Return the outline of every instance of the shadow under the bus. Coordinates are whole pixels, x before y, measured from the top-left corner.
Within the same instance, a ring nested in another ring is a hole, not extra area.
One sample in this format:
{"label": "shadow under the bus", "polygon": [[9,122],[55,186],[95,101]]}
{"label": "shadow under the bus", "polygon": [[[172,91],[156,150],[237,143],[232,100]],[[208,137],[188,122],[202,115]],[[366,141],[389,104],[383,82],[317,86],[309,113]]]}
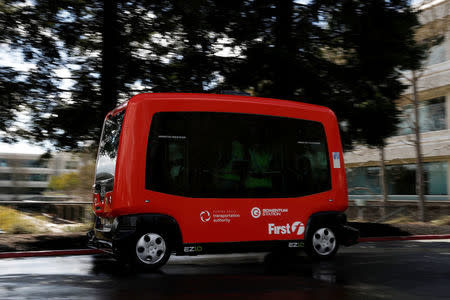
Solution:
{"label": "shadow under the bus", "polygon": [[343,258],[336,257],[332,260],[326,261],[316,261],[302,253],[282,253],[274,252],[269,253],[228,254],[220,255],[182,256],[174,256],[170,259],[168,264],[159,270],[150,272],[141,272],[133,268],[130,264],[126,264],[118,261],[107,255],[98,255],[94,256],[92,273],[110,275],[114,277],[133,277],[147,274],[168,276],[175,275],[252,275],[278,276],[293,275],[332,283],[336,282],[336,272]]}

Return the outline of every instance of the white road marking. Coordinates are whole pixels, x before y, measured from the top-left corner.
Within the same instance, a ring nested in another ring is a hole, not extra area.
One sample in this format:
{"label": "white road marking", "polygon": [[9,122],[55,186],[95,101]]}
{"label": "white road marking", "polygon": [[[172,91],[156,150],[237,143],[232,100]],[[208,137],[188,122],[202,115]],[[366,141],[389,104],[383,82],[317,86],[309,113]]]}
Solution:
{"label": "white road marking", "polygon": [[428,243],[432,242],[436,243],[437,242],[450,243],[450,239],[434,239],[430,240],[411,240],[411,242],[426,242]]}

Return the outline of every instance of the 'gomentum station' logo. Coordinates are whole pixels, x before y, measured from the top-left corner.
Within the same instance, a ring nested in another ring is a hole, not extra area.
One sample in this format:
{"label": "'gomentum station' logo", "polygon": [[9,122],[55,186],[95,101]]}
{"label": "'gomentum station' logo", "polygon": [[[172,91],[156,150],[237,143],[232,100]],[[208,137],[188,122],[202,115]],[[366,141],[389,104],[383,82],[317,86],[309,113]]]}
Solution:
{"label": "'gomentum station' logo", "polygon": [[262,216],[272,217],[276,216],[280,216],[289,212],[287,208],[265,208],[261,209],[258,207],[253,207],[251,210],[251,216],[256,219]]}
{"label": "'gomentum station' logo", "polygon": [[252,207],[251,214],[253,218],[259,218],[261,215],[261,211],[258,207],[254,207],[253,209]]}

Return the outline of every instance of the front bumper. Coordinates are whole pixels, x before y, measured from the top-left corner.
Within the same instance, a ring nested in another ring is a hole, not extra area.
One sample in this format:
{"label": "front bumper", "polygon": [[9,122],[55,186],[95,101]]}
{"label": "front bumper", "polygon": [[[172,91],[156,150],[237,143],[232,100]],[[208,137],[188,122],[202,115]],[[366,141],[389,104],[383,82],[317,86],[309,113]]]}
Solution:
{"label": "front bumper", "polygon": [[87,246],[90,248],[101,250],[112,254],[113,253],[113,249],[112,242],[105,240],[98,239],[95,235],[95,234],[94,230],[90,230],[87,234],[88,240]]}
{"label": "front bumper", "polygon": [[98,249],[111,254],[118,255],[122,252],[126,251],[125,247],[130,244],[130,241],[133,237],[135,233],[135,228],[119,228],[115,223],[110,230],[104,230],[97,228],[92,229],[87,233],[88,241],[87,246],[91,248]]}

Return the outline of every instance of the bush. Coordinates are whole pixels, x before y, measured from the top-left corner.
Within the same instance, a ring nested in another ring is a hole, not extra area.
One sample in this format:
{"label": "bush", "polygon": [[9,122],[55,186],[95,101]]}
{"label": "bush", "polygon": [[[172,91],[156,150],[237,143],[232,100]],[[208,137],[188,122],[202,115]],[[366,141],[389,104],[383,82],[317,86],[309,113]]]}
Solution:
{"label": "bush", "polygon": [[0,229],[8,233],[18,234],[31,233],[36,233],[40,231],[40,229],[28,219],[28,215],[15,209],[8,207],[4,206],[0,206]]}
{"label": "bush", "polygon": [[55,191],[66,191],[76,189],[80,186],[80,181],[79,176],[77,173],[73,172],[71,173],[63,174],[55,176],[51,176],[48,188]]}
{"label": "bush", "polygon": [[26,234],[35,233],[36,231],[36,229],[28,225],[22,224],[15,224],[9,232],[9,233],[16,234]]}
{"label": "bush", "polygon": [[440,218],[435,220],[431,221],[432,224],[440,226],[446,225],[450,225],[450,216],[444,216]]}

